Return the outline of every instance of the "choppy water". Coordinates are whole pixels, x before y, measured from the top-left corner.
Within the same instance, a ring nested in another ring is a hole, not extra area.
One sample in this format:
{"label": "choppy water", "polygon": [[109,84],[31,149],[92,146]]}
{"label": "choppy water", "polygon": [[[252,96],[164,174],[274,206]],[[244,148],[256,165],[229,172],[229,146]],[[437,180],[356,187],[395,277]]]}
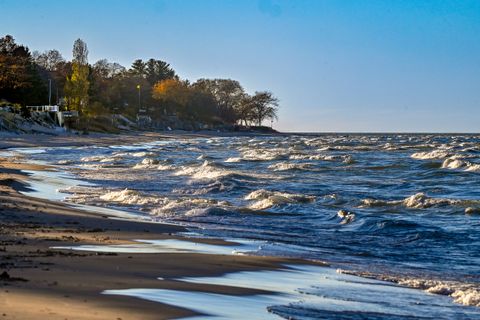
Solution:
{"label": "choppy water", "polygon": [[133,146],[46,149],[46,153],[32,154],[31,158],[63,165],[80,179],[93,184],[62,190],[69,193],[67,200],[71,202],[127,208],[168,221],[199,227],[204,235],[262,240],[267,242],[258,253],[317,259],[331,263],[343,272],[388,280],[450,296],[459,303],[480,307],[480,135],[331,135],[312,135],[210,138],[165,141]]}

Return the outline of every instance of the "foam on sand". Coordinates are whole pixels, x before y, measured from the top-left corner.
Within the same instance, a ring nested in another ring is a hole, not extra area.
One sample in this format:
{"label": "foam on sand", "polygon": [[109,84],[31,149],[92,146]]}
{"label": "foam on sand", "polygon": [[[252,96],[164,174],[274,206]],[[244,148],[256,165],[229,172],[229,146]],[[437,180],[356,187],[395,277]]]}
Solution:
{"label": "foam on sand", "polygon": [[456,319],[460,315],[466,318],[479,316],[477,312],[471,311],[464,307],[421,291],[399,286],[393,286],[387,282],[363,278],[341,273],[336,273],[334,269],[315,266],[295,266],[289,265],[284,269],[276,270],[235,272],[216,277],[194,277],[176,278],[175,281],[202,285],[243,288],[261,290],[270,294],[244,295],[222,294],[204,290],[187,291],[183,290],[136,288],[117,290],[105,290],[103,294],[125,295],[190,309],[203,314],[202,319],[250,319],[254,320],[279,319],[414,319],[428,311],[428,319]]}
{"label": "foam on sand", "polygon": [[429,293],[443,295],[451,296],[455,302],[464,305],[480,307],[480,289],[477,284],[454,281],[442,281],[438,280],[409,277],[401,277],[377,274],[366,272],[361,272],[339,269],[336,271],[341,274],[347,274],[376,279],[384,281],[388,281],[396,283],[402,286],[423,290]]}

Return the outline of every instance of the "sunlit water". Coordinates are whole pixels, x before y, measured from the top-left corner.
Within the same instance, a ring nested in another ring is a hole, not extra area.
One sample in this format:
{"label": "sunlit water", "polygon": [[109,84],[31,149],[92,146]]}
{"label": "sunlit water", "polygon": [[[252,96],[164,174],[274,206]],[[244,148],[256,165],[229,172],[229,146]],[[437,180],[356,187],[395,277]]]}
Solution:
{"label": "sunlit water", "polygon": [[289,256],[326,261],[344,272],[387,280],[449,296],[460,304],[480,306],[480,136],[470,135],[332,135],[237,137],[165,141],[133,146],[68,148],[47,149],[45,153],[32,153],[31,158],[62,166],[78,179],[84,181],[83,185],[61,188],[69,202],[100,206],[118,207],[136,211],[162,221],[179,223],[194,227],[205,236],[259,240],[263,243],[256,254]]}

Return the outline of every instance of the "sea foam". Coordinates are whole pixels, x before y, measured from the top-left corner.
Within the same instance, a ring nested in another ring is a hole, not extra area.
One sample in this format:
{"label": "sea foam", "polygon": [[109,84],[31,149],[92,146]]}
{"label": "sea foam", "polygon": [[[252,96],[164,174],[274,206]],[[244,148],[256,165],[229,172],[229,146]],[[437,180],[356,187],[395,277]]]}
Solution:
{"label": "sea foam", "polygon": [[369,278],[385,281],[393,282],[403,286],[424,290],[429,293],[449,296],[453,298],[454,302],[464,305],[480,307],[480,289],[477,284],[460,282],[458,281],[443,281],[431,279],[426,279],[410,277],[392,276],[390,275],[376,274],[368,272],[361,272],[339,269],[337,269],[337,273],[346,274]]}

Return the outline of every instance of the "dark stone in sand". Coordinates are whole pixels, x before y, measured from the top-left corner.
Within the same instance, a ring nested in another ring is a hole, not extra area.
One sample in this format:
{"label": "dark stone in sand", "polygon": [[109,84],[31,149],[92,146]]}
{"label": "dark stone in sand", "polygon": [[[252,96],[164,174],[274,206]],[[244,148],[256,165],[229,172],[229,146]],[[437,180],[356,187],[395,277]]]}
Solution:
{"label": "dark stone in sand", "polygon": [[24,282],[29,281],[23,278],[20,278],[12,277],[7,273],[9,272],[4,271],[4,272],[0,274],[0,280],[3,281],[22,281]]}

